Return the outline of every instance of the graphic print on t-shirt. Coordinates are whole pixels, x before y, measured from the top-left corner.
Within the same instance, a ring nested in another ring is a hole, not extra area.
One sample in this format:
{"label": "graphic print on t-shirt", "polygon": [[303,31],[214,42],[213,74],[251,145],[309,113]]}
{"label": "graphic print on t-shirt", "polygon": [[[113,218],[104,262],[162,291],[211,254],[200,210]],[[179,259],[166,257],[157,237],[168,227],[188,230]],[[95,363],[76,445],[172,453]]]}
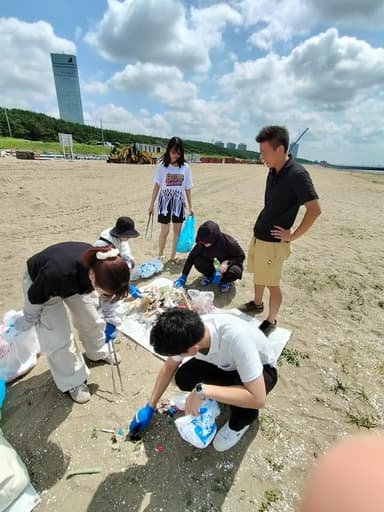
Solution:
{"label": "graphic print on t-shirt", "polygon": [[184,175],[182,174],[175,174],[167,173],[165,177],[165,186],[170,187],[175,186],[180,187],[183,183],[184,179]]}

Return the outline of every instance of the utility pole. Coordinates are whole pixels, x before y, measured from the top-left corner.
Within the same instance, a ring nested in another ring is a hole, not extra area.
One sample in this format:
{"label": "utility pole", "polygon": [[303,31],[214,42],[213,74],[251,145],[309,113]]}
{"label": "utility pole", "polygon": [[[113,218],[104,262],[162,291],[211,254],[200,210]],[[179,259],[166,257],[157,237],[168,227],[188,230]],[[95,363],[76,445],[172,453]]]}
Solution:
{"label": "utility pole", "polygon": [[12,133],[11,128],[8,117],[7,110],[4,106],[5,115],[8,128],[10,138],[11,136],[12,138]]}
{"label": "utility pole", "polygon": [[102,119],[100,120],[101,130],[101,139],[103,146],[104,144],[104,139],[103,128]]}

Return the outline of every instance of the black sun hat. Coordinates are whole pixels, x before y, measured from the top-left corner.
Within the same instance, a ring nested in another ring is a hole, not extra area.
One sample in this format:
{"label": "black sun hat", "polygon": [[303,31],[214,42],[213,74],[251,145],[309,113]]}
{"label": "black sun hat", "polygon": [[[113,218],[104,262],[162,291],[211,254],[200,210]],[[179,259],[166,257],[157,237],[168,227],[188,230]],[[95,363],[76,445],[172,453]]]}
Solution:
{"label": "black sun hat", "polygon": [[110,231],[110,235],[116,237],[125,237],[134,238],[139,236],[141,234],[134,228],[134,221],[129,217],[119,217],[116,222],[116,224]]}

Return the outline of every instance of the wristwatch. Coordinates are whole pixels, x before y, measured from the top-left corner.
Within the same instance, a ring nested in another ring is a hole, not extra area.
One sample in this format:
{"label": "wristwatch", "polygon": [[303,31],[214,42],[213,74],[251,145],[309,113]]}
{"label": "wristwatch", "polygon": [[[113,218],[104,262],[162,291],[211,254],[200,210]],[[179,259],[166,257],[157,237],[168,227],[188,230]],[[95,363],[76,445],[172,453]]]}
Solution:
{"label": "wristwatch", "polygon": [[203,391],[203,383],[199,383],[195,386],[194,390],[197,395],[201,400],[205,400],[206,398]]}

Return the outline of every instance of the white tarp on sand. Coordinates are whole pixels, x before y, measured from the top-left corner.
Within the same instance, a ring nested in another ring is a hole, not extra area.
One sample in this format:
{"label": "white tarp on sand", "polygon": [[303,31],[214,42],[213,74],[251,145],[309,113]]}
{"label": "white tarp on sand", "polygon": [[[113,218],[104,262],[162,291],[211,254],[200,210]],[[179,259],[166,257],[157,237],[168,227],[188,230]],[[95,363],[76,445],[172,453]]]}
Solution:
{"label": "white tarp on sand", "polygon": [[[157,356],[154,352],[152,347],[149,342],[150,330],[145,323],[140,322],[134,317],[130,319],[128,315],[123,321],[119,329],[124,334],[147,350]],[[277,360],[282,351],[289,340],[292,331],[284,328],[278,327],[270,335],[268,339],[273,347],[276,358]],[[256,329],[261,322],[254,318],[249,316],[234,308],[235,309],[216,309],[214,313],[218,314],[227,313],[235,315],[240,317],[246,321],[252,323]],[[173,286],[173,281],[166,278],[157,278],[144,287],[147,288],[154,286],[158,287]]]}

